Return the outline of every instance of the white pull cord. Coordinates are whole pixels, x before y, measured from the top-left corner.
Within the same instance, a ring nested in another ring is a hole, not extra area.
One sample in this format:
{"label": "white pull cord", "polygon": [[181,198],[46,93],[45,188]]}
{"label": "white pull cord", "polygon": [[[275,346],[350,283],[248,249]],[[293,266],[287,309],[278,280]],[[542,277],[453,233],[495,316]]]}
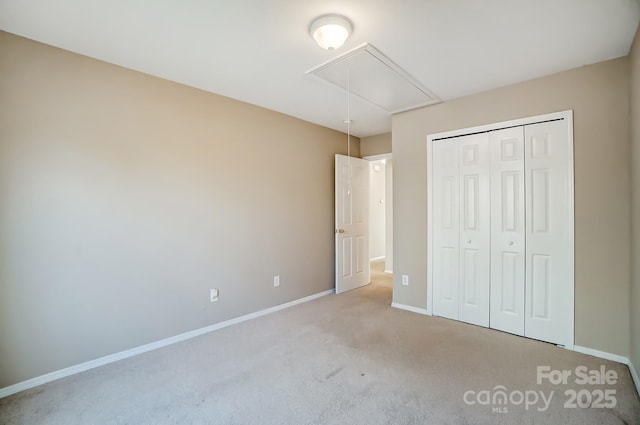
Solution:
{"label": "white pull cord", "polygon": [[348,67],[347,72],[347,144],[348,144],[347,148],[348,157],[350,157],[350,127],[351,123],[350,112],[350,93],[351,95],[350,88],[350,70]]}
{"label": "white pull cord", "polygon": [[350,158],[351,160],[350,151],[350,128],[351,124],[350,111],[350,68],[348,68],[347,71],[347,122],[346,120],[347,126],[347,145],[348,167],[348,193],[351,198],[352,191],[351,182],[352,168]]}

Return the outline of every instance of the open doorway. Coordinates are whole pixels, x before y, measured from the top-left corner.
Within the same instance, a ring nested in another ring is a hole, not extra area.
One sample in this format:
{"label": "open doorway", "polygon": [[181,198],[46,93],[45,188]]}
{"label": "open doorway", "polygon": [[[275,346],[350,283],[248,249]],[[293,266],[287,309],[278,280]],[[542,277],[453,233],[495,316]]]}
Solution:
{"label": "open doorway", "polygon": [[392,164],[391,153],[363,159],[336,154],[335,159],[335,252],[336,290],[337,294],[364,286],[370,283],[380,283],[392,290],[393,249],[392,172]]}
{"label": "open doorway", "polygon": [[369,248],[371,271],[392,274],[393,270],[393,207],[392,174],[393,163],[391,154],[382,154],[363,158],[369,160],[370,172],[369,216],[370,236],[370,244]]}

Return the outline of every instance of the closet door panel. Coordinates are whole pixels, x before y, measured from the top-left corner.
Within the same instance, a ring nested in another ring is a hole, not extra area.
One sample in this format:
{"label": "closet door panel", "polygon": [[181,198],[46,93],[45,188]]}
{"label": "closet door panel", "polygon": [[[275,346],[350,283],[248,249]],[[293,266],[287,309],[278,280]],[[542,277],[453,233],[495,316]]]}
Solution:
{"label": "closet door panel", "polygon": [[459,139],[449,139],[435,142],[432,149],[433,161],[433,196],[435,207],[433,211],[434,216],[433,223],[433,268],[434,301],[433,306],[434,314],[453,319],[458,319],[459,289],[459,223],[460,219],[459,184]]}
{"label": "closet door panel", "polygon": [[526,202],[526,279],[525,336],[563,345],[567,343],[567,339],[570,334],[573,266],[570,251],[572,241],[570,233],[571,219],[569,215],[571,198],[569,158],[571,146],[567,125],[563,120],[525,126],[525,180]]}
{"label": "closet door panel", "polygon": [[524,335],[525,319],[524,313],[525,305],[525,239],[524,128],[524,126],[490,132],[491,166],[491,266],[490,327],[519,335]]}
{"label": "closet door panel", "polygon": [[490,159],[489,138],[488,133],[459,137],[460,149],[460,238],[460,289],[459,320],[478,325],[488,327],[489,323],[490,250],[490,172],[491,168]]}

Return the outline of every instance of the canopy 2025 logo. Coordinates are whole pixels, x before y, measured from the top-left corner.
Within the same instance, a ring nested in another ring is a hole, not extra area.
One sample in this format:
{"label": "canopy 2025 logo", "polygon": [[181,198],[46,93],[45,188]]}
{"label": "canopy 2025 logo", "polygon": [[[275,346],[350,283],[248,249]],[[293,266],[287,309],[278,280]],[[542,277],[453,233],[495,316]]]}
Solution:
{"label": "canopy 2025 logo", "polygon": [[[566,389],[563,393],[565,397],[564,408],[613,408],[617,405],[616,392],[615,388],[601,388],[605,386],[612,386],[618,383],[618,373],[614,370],[608,370],[602,364],[599,369],[590,369],[585,366],[579,366],[573,369],[553,369],[549,366],[538,366],[536,373],[536,385],[546,384],[567,386],[572,385],[579,387]],[[467,405],[491,406],[493,413],[507,414],[509,406],[524,406],[525,410],[535,408],[541,412],[548,410],[556,391],[531,390],[533,389],[508,391],[504,385],[498,385],[492,388],[478,391],[469,390],[464,393],[463,400]]]}

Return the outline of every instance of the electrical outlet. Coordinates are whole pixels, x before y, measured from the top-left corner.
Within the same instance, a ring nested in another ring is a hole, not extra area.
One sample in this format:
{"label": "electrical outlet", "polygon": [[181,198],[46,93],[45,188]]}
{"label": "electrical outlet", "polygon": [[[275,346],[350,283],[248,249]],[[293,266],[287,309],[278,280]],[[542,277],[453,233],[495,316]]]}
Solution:
{"label": "electrical outlet", "polygon": [[281,276],[278,275],[274,276],[273,283],[274,287],[278,287],[280,284],[280,277]]}
{"label": "electrical outlet", "polygon": [[210,290],[210,302],[214,302],[218,301],[219,297],[219,290],[214,288]]}
{"label": "electrical outlet", "polygon": [[407,286],[409,285],[409,279],[408,275],[402,275],[402,285]]}

